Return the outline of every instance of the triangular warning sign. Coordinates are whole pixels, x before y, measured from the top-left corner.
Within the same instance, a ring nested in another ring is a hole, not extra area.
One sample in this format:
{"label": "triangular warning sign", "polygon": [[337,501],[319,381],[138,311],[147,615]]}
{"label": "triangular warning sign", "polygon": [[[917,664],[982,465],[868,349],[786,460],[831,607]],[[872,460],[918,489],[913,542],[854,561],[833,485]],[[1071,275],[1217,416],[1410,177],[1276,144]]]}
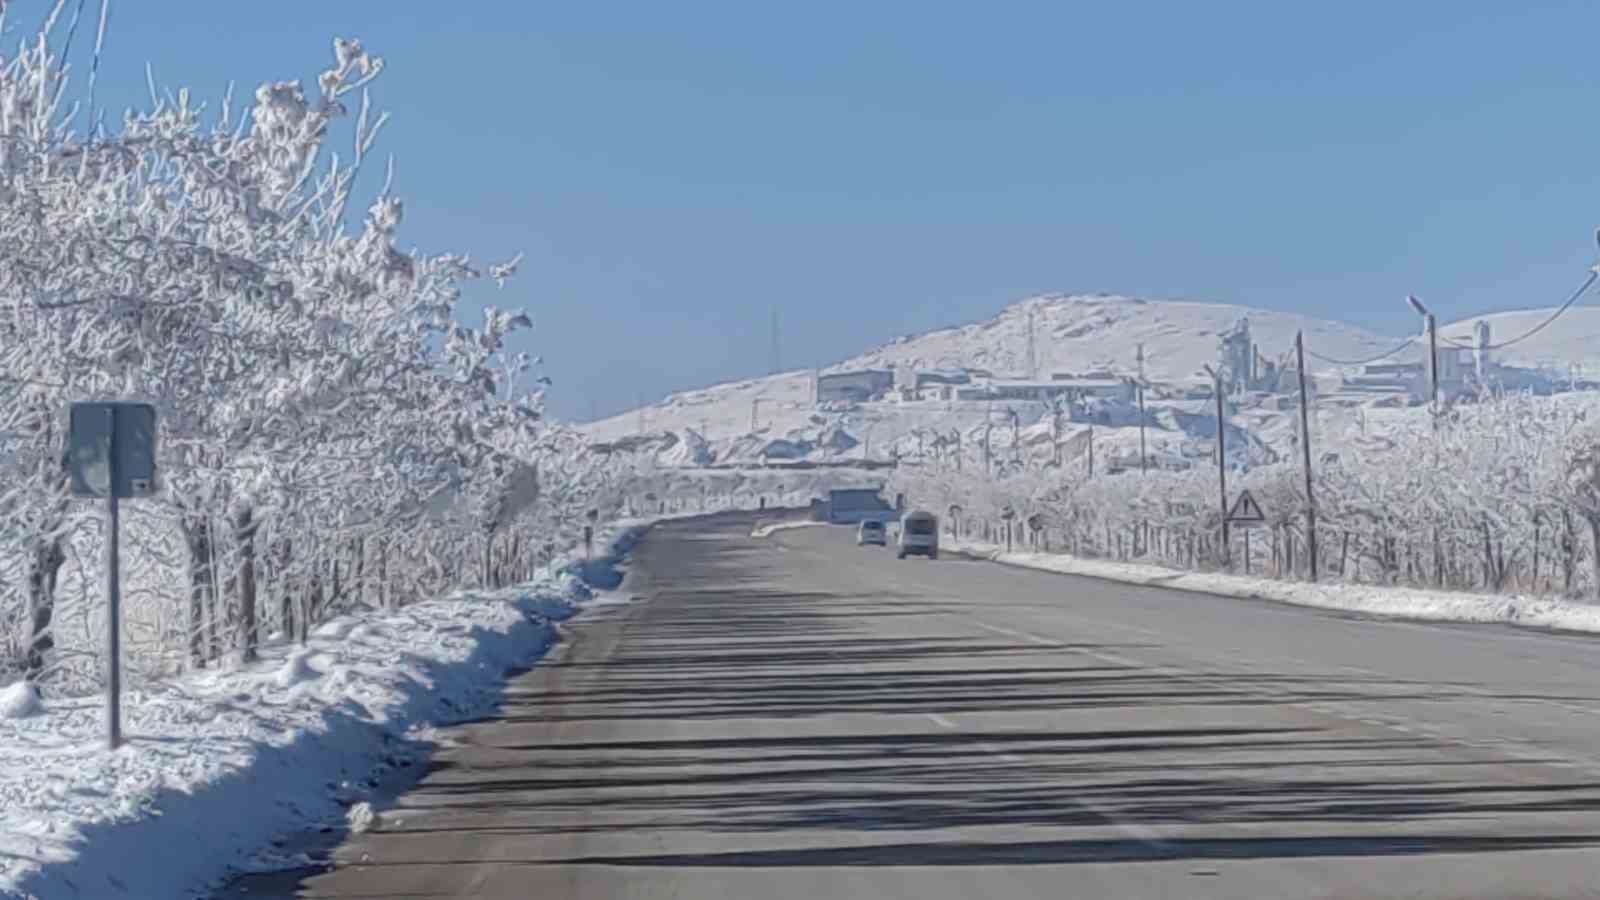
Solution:
{"label": "triangular warning sign", "polygon": [[1229,511],[1227,518],[1230,524],[1248,524],[1264,522],[1265,517],[1259,505],[1247,490],[1241,492]]}

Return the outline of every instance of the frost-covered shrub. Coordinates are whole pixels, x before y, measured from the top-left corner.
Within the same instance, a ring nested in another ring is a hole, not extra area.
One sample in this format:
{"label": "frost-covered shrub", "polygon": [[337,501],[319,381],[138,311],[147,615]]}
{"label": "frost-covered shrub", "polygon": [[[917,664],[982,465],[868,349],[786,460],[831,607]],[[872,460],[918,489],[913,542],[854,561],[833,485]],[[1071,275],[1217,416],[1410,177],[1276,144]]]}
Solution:
{"label": "frost-covered shrub", "polygon": [[[1378,433],[1330,416],[1314,436],[1319,569],[1323,577],[1465,589],[1594,594],[1600,586],[1600,417],[1590,416],[1593,400],[1581,394],[1550,398],[1508,393],[1454,407],[1435,430],[1424,416],[1411,416]],[[1027,539],[1085,555],[1139,558],[1187,567],[1242,566],[1247,540],[1254,572],[1299,577],[1308,573],[1305,489],[1297,444],[1252,456],[1280,460],[1243,468],[1230,454],[1229,498],[1248,488],[1269,518],[1262,529],[1232,529],[1226,555],[1220,541],[1221,503],[1215,468],[1205,464],[1180,472],[1130,470],[1088,478],[1084,467],[1037,460],[1020,466],[990,467],[928,459],[897,469],[891,488],[938,512],[958,505],[965,534],[992,539],[1005,535],[1002,514],[1007,507],[1044,528]]]}

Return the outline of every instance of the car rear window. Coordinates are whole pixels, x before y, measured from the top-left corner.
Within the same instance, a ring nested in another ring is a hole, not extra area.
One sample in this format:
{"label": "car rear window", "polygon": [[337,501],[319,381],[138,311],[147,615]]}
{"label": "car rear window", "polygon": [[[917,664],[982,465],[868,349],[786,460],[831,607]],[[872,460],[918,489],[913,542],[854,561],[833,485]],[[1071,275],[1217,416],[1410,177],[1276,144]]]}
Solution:
{"label": "car rear window", "polygon": [[911,534],[922,535],[931,534],[935,532],[935,527],[934,523],[923,520],[914,520],[907,523],[905,527],[906,531]]}
{"label": "car rear window", "polygon": [[884,526],[881,522],[870,521],[863,523],[863,530],[871,531],[882,530]]}

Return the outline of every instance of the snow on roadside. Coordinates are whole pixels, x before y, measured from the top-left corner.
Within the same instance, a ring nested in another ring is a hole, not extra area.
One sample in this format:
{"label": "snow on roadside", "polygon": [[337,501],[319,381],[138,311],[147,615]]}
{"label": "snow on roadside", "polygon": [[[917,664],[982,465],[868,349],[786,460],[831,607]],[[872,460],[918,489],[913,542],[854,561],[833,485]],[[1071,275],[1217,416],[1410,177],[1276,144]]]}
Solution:
{"label": "snow on roadside", "polygon": [[[593,591],[579,576],[603,563],[553,565],[535,584],[499,591],[469,591],[403,608],[341,617],[318,628],[303,646],[280,643],[264,646],[259,663],[232,671],[202,671],[125,694],[123,727],[129,743],[117,751],[106,750],[103,704],[99,696],[44,701],[14,686],[0,693],[9,715],[0,718],[0,896],[40,900],[185,897],[235,871],[247,869],[274,838],[322,823],[346,828],[370,824],[361,804],[386,772],[415,765],[410,747],[433,726],[474,718],[493,709],[506,671],[535,661],[555,639],[554,621],[570,616]],[[602,528],[596,542],[616,558],[636,542],[649,523],[638,519]]]}
{"label": "snow on roadside", "polygon": [[1392,586],[1290,581],[1221,573],[1184,571],[1155,565],[1084,559],[1056,553],[1008,552],[995,545],[962,540],[948,542],[951,549],[1008,565],[1177,590],[1184,590],[1396,618],[1445,622],[1510,624],[1516,626],[1600,633],[1600,606],[1547,597],[1477,594]]}
{"label": "snow on roadside", "polygon": [[0,718],[13,719],[24,718],[37,714],[42,708],[38,690],[34,685],[24,681],[17,681],[0,691]]}
{"label": "snow on roadside", "polygon": [[760,525],[752,530],[751,537],[756,538],[766,537],[777,531],[799,528],[825,525],[829,523],[812,520],[793,520],[774,522]]}

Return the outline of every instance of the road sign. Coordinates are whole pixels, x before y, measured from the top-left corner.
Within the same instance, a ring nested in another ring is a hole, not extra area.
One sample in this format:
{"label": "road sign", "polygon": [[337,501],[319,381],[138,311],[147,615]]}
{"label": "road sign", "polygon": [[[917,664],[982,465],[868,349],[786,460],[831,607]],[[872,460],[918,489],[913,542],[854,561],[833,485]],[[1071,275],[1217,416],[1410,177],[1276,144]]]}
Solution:
{"label": "road sign", "polygon": [[109,747],[116,749],[121,743],[121,619],[120,615],[119,500],[155,494],[156,414],[151,404],[126,402],[76,402],[70,406],[67,445],[64,461],[71,491],[75,496],[105,498],[107,513],[104,545],[107,604],[107,718]]}
{"label": "road sign", "polygon": [[1265,517],[1259,505],[1247,490],[1242,491],[1228,512],[1227,520],[1229,524],[1240,525],[1251,525],[1264,523]]}
{"label": "road sign", "polygon": [[122,499],[149,496],[155,493],[156,419],[154,406],[143,403],[119,402],[77,402],[70,407],[67,458],[71,491],[75,496]]}

